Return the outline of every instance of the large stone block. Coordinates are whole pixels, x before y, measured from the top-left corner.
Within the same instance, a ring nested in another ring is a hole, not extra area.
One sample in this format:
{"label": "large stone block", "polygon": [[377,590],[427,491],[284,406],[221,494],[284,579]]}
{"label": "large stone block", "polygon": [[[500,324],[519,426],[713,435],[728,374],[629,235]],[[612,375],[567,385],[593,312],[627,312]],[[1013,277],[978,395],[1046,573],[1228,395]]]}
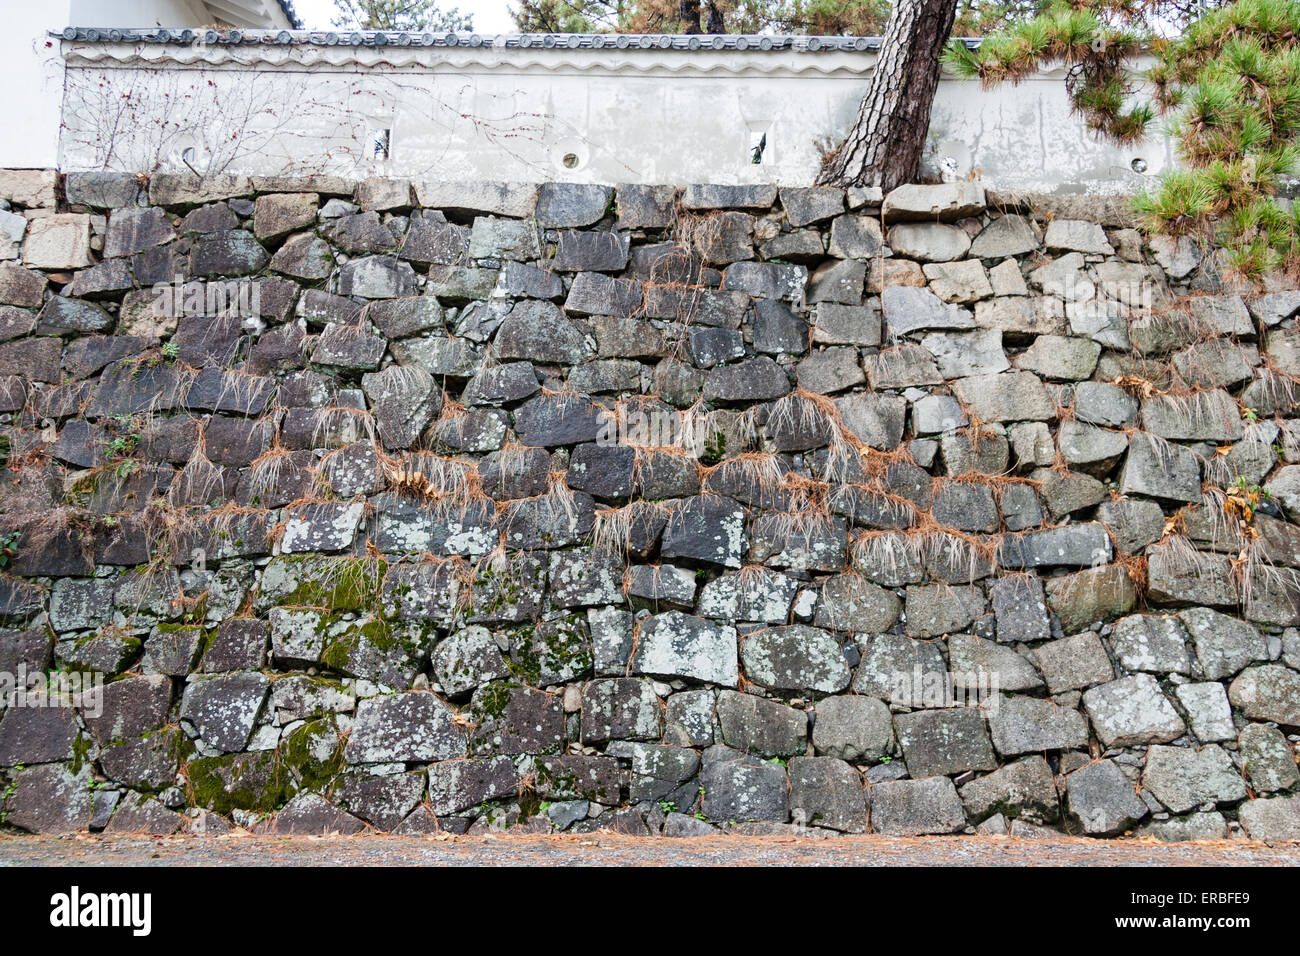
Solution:
{"label": "large stone block", "polygon": [[870,697],[854,695],[828,697],[817,703],[812,739],[816,752],[854,763],[874,763],[889,755],[894,748],[894,733],[888,706],[882,701]]}
{"label": "large stone block", "polygon": [[1265,664],[1246,668],[1229,685],[1229,698],[1233,705],[1242,709],[1246,716],[1255,720],[1271,721],[1292,728],[1300,728],[1300,672],[1280,664]]}
{"label": "large stone block", "polygon": [[1099,740],[1107,747],[1124,747],[1172,741],[1186,732],[1185,724],[1154,678],[1147,674],[1136,674],[1094,687],[1084,693],[1082,700]]}
{"label": "large stone block", "polygon": [[741,658],[747,679],[773,690],[815,694],[838,693],[848,686],[851,674],[838,642],[826,631],[804,625],[792,625],[765,629],[749,635],[744,640]]}
{"label": "large stone block", "polygon": [[355,721],[345,749],[345,758],[350,763],[432,762],[464,756],[466,745],[465,733],[453,718],[452,711],[431,693],[413,692],[370,698],[359,703]]}
{"label": "large stone block", "polygon": [[1198,750],[1187,747],[1153,746],[1148,750],[1146,764],[1142,774],[1142,783],[1161,803],[1174,813],[1184,813],[1206,803],[1240,801],[1247,796],[1245,784],[1227,752],[1217,745],[1210,745]]}
{"label": "large stone block", "polygon": [[892,222],[909,220],[950,222],[978,215],[985,210],[985,196],[983,187],[973,182],[955,182],[929,185],[906,184],[896,188],[885,195],[882,206],[882,214],[887,222]]}
{"label": "large stone block", "polygon": [[791,816],[795,823],[850,833],[864,833],[867,823],[867,805],[861,775],[844,761],[831,757],[797,756],[789,763],[790,799]]}
{"label": "large stone block", "polygon": [[58,270],[83,268],[92,264],[90,237],[90,216],[83,214],[62,213],[34,219],[29,223],[23,246],[23,263],[30,268]]}
{"label": "large stone block", "polygon": [[700,780],[703,791],[701,803],[704,814],[714,820],[741,823],[753,821],[787,822],[789,815],[789,794],[785,769],[780,766],[720,745],[705,750]]}
{"label": "large stone block", "polygon": [[755,695],[726,690],[719,692],[717,700],[717,721],[723,744],[740,751],[767,758],[791,756],[804,753],[807,747],[808,716],[805,712]]}
{"label": "large stone block", "polygon": [[1087,724],[1082,714],[1075,710],[1050,701],[1021,696],[1002,696],[989,709],[989,726],[994,747],[1004,757],[1050,750],[1067,750],[1086,746],[1088,739]]}
{"label": "large stone block", "polygon": [[738,686],[739,665],[735,627],[719,625],[675,610],[648,618],[642,622],[632,663],[633,672],[672,678],[678,677],[730,687]]}
{"label": "large stone block", "polygon": [[960,794],[965,810],[971,820],[978,823],[996,813],[1015,819],[1024,819],[1036,822],[1050,822],[1059,816],[1059,804],[1055,781],[1051,768],[1042,756],[1035,755],[1010,763],[994,772],[970,781],[960,788]]}
{"label": "large stone block", "polygon": [[1267,841],[1287,841],[1300,840],[1300,796],[1248,800],[1239,807],[1239,818],[1247,833],[1253,839]]}
{"label": "large stone block", "polygon": [[1110,760],[1101,760],[1078,769],[1066,777],[1066,796],[1070,815],[1090,836],[1117,836],[1149,814],[1148,806],[1138,797],[1133,784],[1116,763]]}
{"label": "large stone block", "polygon": [[960,773],[971,770],[994,770],[998,765],[990,744],[983,714],[979,709],[960,708],[917,711],[895,717],[896,732],[910,774],[916,778]]}
{"label": "large stone block", "polygon": [[967,824],[961,800],[951,780],[946,777],[932,777],[921,780],[899,780],[876,784],[870,788],[872,832],[888,836],[914,836],[932,834],[948,834],[961,832]]}
{"label": "large stone block", "polygon": [[244,673],[201,679],[189,684],[182,699],[181,719],[190,723],[204,741],[214,747],[228,752],[239,751],[246,747],[270,687],[270,680],[260,673]]}

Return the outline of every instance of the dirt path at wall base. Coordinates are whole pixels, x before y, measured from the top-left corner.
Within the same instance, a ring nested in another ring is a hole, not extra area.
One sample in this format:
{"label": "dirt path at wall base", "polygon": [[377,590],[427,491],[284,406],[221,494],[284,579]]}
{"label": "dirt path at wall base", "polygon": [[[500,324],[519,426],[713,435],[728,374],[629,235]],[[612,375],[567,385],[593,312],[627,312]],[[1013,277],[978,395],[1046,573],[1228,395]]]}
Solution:
{"label": "dirt path at wall base", "polygon": [[219,837],[76,836],[64,837],[0,836],[0,866],[243,866],[431,865],[504,866],[718,866],[946,866],[1300,866],[1300,842],[1269,844],[1245,841],[1166,844],[1145,840],[1036,840],[999,837],[933,837],[897,838],[870,836],[817,839],[782,837],[635,838],[603,833],[578,836],[479,836],[403,837],[381,836],[324,837],[268,837],[238,833]]}

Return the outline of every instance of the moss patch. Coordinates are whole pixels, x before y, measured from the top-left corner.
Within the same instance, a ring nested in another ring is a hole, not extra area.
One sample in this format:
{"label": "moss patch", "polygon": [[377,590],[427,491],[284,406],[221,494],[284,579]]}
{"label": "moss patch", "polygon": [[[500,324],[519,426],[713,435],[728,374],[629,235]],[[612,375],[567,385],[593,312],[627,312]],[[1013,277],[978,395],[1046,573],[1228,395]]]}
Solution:
{"label": "moss patch", "polygon": [[280,750],[281,761],[301,788],[317,792],[322,792],[342,770],[344,741],[339,736],[334,720],[332,716],[309,722],[293,731],[281,745]]}
{"label": "moss patch", "polygon": [[512,641],[511,659],[508,664],[513,675],[530,686],[555,683],[575,678],[592,668],[593,657],[581,618],[572,615],[561,620],[546,622],[532,628],[522,628],[516,632]]}
{"label": "moss patch", "polygon": [[323,558],[312,556],[282,556],[274,559],[264,572],[258,604],[264,607],[289,605],[326,608],[342,611],[359,611],[377,607],[388,565],[385,560],[377,558]]}
{"label": "moss patch", "polygon": [[223,814],[239,809],[265,813],[273,812],[285,802],[291,790],[286,770],[275,752],[265,752],[232,754],[192,760],[186,766],[195,805]]}

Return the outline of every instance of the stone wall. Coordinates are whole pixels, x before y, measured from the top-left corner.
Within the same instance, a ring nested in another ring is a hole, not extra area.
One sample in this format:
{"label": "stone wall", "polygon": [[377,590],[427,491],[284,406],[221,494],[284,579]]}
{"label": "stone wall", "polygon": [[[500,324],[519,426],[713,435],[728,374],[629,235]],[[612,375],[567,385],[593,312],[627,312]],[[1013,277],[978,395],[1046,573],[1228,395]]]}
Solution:
{"label": "stone wall", "polygon": [[0,669],[11,690],[52,672],[82,694],[42,700],[14,690],[0,718],[3,825],[26,830],[358,830],[710,832],[1120,834],[1278,839],[1300,837],[1300,328],[1300,290],[1238,291],[1218,275],[1219,254],[1189,241],[1144,240],[1116,208],[1094,207],[1101,223],[966,184],[903,188],[890,195],[811,189],[406,183],[1,172],[0,381],[4,467],[0,491]]}

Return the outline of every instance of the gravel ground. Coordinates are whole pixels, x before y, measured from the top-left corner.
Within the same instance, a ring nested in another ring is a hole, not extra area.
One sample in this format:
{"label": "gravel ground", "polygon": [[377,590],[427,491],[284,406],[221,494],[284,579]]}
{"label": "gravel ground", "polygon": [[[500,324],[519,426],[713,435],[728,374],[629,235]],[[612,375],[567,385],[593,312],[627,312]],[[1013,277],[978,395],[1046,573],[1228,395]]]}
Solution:
{"label": "gravel ground", "polygon": [[780,865],[785,866],[852,865],[879,866],[977,865],[994,866],[1300,866],[1300,843],[1267,844],[1241,841],[1192,844],[1163,844],[1148,840],[1094,841],[1080,839],[1034,840],[993,837],[892,838],[875,836],[816,839],[776,837],[633,838],[604,833],[584,836],[340,837],[260,837],[240,833],[219,837],[74,836],[70,837],[0,836],[0,866],[117,866],[266,865],[299,866],[437,865],[518,866],[561,865],[622,866]]}

